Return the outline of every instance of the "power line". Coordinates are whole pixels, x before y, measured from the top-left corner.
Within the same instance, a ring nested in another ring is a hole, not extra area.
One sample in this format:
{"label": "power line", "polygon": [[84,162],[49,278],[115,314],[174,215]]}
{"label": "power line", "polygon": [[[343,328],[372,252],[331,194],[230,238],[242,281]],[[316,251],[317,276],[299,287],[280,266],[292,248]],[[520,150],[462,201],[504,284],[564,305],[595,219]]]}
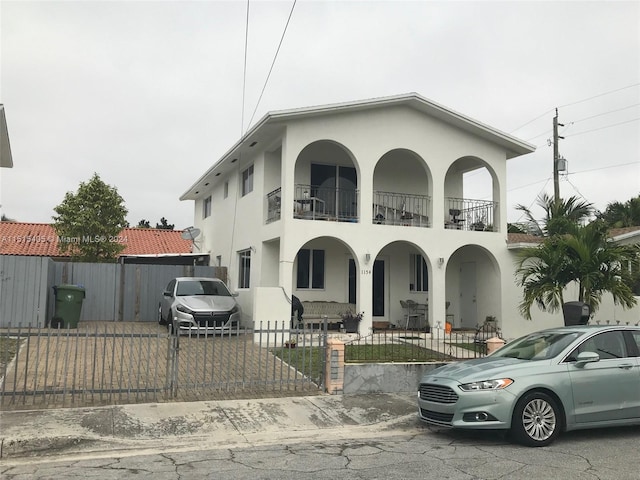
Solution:
{"label": "power line", "polygon": [[[623,167],[636,164],[640,165],[640,162],[629,162],[627,163],[614,165],[585,170],[578,171],[566,174],[565,176],[574,175],[607,169]],[[549,183],[550,177],[546,178],[535,181],[527,184],[512,188],[507,189],[508,192],[510,192],[531,186],[539,183],[545,181],[543,182]]]}
{"label": "power line", "polygon": [[563,108],[569,106],[571,106],[591,100],[597,98],[604,96],[624,90],[638,86],[640,86],[640,83],[637,83],[630,85],[609,91],[602,93],[580,100],[562,105],[557,108]]}
{"label": "power line", "polygon": [[638,106],[640,105],[640,103],[634,103],[636,104],[629,105],[621,108],[608,111],[597,114],[591,116],[568,122],[569,124],[573,124],[577,123],[594,118],[612,113],[615,113],[621,111]]}
{"label": "power line", "polygon": [[297,0],[294,0],[285,26],[277,49],[272,62],[271,66],[264,84],[260,95],[253,113],[249,122],[250,126],[252,122],[264,93],[275,63],[282,44],[289,24],[296,4]]}
{"label": "power line", "polygon": [[635,121],[640,120],[640,117],[636,117],[636,118],[610,125],[600,127],[568,135],[569,137],[573,137],[593,132],[604,129],[610,128],[621,125],[634,122]]}
{"label": "power line", "polygon": [[[640,86],[640,83],[637,83],[629,85],[595,95],[590,97],[580,100],[562,105],[556,108],[561,108],[574,105],[588,101],[597,98],[624,90],[635,87]],[[511,133],[515,132],[554,111],[554,109],[550,109],[538,116],[515,129],[510,132]]]}
{"label": "power line", "polygon": [[247,65],[248,42],[249,20],[249,0],[247,0],[246,16],[245,31],[244,59],[243,77],[242,100],[241,123],[241,130],[240,134],[243,135],[244,131],[244,123],[245,101],[246,87]]}

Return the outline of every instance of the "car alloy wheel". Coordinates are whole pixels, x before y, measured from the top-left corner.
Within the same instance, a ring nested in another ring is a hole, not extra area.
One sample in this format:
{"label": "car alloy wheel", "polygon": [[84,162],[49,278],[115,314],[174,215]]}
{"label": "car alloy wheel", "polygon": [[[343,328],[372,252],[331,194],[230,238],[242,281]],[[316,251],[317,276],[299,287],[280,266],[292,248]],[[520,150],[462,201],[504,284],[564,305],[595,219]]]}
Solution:
{"label": "car alloy wheel", "polygon": [[530,392],[523,397],[518,403],[515,409],[512,424],[513,433],[517,440],[526,445],[531,446],[545,446],[551,443],[558,435],[561,427],[560,411],[555,401],[548,395],[542,392]]}

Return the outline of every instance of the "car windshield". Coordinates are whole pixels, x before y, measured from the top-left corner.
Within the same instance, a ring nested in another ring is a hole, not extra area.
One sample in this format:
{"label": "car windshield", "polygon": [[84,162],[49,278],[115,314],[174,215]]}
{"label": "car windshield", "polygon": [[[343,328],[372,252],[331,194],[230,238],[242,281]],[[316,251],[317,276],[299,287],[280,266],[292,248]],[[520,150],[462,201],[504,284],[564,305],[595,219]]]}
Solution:
{"label": "car windshield", "polygon": [[231,296],[231,294],[224,284],[220,281],[206,280],[188,280],[179,282],[177,286],[176,293],[177,296],[196,296],[200,295],[223,296]]}
{"label": "car windshield", "polygon": [[549,332],[540,332],[528,335],[506,345],[493,354],[494,357],[504,357],[515,358],[523,360],[541,360],[550,359],[556,356],[583,333],[577,332],[565,332],[551,331]]}

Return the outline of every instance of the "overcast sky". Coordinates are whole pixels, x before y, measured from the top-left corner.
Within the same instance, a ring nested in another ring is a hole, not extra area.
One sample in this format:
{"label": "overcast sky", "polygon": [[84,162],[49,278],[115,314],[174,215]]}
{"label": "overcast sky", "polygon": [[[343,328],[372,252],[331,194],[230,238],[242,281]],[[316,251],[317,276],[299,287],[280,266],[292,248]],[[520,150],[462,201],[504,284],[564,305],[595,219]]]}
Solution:
{"label": "overcast sky", "polygon": [[[508,221],[521,220],[516,204],[533,205],[540,192],[553,193],[551,136],[554,110],[558,106],[561,129],[560,153],[568,160],[568,174],[561,179],[561,196],[578,195],[603,210],[612,201],[625,201],[640,194],[640,2],[450,2],[333,2],[298,0],[261,102],[257,103],[294,2],[250,1],[245,101],[243,111],[243,75],[247,10],[247,1],[113,2],[10,2],[0,2],[1,50],[0,101],[5,107],[15,168],[1,170],[1,202],[4,215],[22,222],[51,222],[54,207],[95,172],[124,197],[131,226],[146,218],[153,226],[164,216],[179,229],[193,225],[193,201],[179,202],[179,196],[237,141],[243,131],[270,111],[413,92],[539,146],[535,153],[508,161]],[[466,196],[479,198],[483,192],[465,192]]]}

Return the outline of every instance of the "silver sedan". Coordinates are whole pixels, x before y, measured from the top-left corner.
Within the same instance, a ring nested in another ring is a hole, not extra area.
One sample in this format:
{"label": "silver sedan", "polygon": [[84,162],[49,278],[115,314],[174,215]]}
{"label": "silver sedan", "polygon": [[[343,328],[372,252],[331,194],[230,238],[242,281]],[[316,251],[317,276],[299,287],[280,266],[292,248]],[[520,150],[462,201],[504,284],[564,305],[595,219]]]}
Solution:
{"label": "silver sedan", "polygon": [[531,446],[544,446],[549,444],[563,431],[579,429],[640,424],[640,326],[593,326],[587,325],[544,330],[525,336],[506,345],[487,357],[442,366],[424,375],[419,386],[418,399],[419,417],[430,425],[466,429],[509,429],[516,441]]}
{"label": "silver sedan", "polygon": [[181,334],[198,334],[230,331],[240,325],[242,312],[235,298],[237,294],[232,294],[222,280],[215,278],[193,277],[179,277],[170,281],[163,292],[158,311],[158,320],[160,324],[172,326],[175,332]]}

